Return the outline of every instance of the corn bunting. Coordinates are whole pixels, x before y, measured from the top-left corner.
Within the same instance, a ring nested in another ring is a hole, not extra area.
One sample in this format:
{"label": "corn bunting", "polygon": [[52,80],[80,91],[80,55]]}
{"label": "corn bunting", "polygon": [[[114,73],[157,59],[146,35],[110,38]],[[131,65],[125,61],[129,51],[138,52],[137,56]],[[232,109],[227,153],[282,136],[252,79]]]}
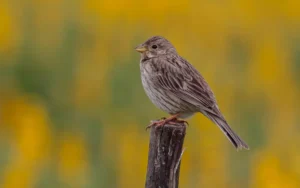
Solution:
{"label": "corn bunting", "polygon": [[140,65],[141,78],[144,89],[149,98],[157,107],[171,115],[169,118],[165,118],[151,123],[150,126],[161,126],[170,123],[178,121],[186,122],[178,119],[184,119],[191,116],[197,112],[201,112],[219,127],[231,142],[237,149],[249,149],[247,145],[230,127],[219,109],[214,95],[207,83],[198,71],[186,60],[179,55],[178,54],[175,48],[169,41],[162,37],[158,36],[154,36],[135,48],[141,54]]}

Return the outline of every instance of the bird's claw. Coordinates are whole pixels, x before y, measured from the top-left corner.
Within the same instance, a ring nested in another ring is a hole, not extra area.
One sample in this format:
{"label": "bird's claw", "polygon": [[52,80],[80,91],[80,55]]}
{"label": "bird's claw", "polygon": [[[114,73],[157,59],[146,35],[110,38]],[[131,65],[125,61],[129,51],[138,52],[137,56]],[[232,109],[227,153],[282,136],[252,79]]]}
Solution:
{"label": "bird's claw", "polygon": [[146,127],[146,131],[150,128],[155,125],[155,121],[151,121],[151,123]]}
{"label": "bird's claw", "polygon": [[158,126],[163,126],[168,123],[169,124],[174,125],[178,125],[178,123],[182,123],[187,126],[189,126],[189,123],[188,122],[184,120],[174,119],[168,120],[167,118],[163,117],[164,118],[159,119],[161,120],[151,121],[150,126],[149,124],[146,128],[146,131],[150,128],[154,126],[156,127],[154,128],[160,127]]}
{"label": "bird's claw", "polygon": [[162,119],[154,121],[151,121],[150,126],[149,124],[146,128],[146,131],[150,128],[154,126],[155,126],[156,129],[158,126],[162,126],[166,124],[168,122],[164,120],[167,118],[162,118]]}

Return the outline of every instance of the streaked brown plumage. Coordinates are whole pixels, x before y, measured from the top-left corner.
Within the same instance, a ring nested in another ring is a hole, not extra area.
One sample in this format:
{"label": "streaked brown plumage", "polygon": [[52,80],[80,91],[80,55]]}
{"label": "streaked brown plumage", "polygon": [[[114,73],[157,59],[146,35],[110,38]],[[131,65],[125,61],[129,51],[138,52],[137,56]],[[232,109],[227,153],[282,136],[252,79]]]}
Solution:
{"label": "streaked brown plumage", "polygon": [[164,38],[159,36],[156,36],[149,39],[144,43],[138,46],[136,50],[141,53],[140,67],[142,83],[146,93],[152,102],[160,109],[172,115],[171,118],[167,118],[167,120],[162,120],[156,125],[162,125],[177,118],[186,118],[197,112],[200,112],[217,124],[227,137],[237,149],[248,148],[247,144],[239,138],[239,137],[229,126],[219,109],[213,93],[204,79],[196,69],[188,62],[183,58],[177,54],[176,50],[170,42]]}

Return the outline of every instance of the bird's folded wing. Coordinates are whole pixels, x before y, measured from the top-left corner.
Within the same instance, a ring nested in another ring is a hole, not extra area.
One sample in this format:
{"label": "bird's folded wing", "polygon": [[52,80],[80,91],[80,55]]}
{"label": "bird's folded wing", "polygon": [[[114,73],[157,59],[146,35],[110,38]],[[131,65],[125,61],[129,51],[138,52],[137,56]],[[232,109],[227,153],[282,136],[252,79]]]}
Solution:
{"label": "bird's folded wing", "polygon": [[216,101],[214,96],[211,90],[208,85],[204,79],[197,70],[190,65],[187,61],[180,57],[175,58],[159,59],[158,65],[156,71],[152,77],[154,84],[158,85],[156,86],[164,89],[169,90],[174,93],[180,98],[203,110],[208,111],[215,114]]}

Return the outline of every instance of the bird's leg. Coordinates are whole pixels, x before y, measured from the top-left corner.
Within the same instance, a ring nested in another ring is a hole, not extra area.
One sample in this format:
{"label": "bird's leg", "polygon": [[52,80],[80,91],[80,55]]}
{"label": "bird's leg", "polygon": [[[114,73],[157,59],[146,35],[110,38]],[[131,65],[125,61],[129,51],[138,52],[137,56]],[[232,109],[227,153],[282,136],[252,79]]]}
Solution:
{"label": "bird's leg", "polygon": [[146,128],[146,130],[152,127],[153,126],[157,126],[158,124],[166,119],[166,117],[162,117],[161,119],[156,120],[152,120],[150,124],[150,126],[149,124]]}
{"label": "bird's leg", "polygon": [[172,124],[176,124],[171,121],[175,120],[177,122],[181,121],[180,122],[182,121],[177,119],[177,118],[180,114],[179,113],[174,115],[173,115],[167,118],[162,118],[161,120],[157,121],[152,121],[151,124],[146,127],[146,130],[151,127],[153,126],[157,127],[158,126],[163,126],[168,123]]}

